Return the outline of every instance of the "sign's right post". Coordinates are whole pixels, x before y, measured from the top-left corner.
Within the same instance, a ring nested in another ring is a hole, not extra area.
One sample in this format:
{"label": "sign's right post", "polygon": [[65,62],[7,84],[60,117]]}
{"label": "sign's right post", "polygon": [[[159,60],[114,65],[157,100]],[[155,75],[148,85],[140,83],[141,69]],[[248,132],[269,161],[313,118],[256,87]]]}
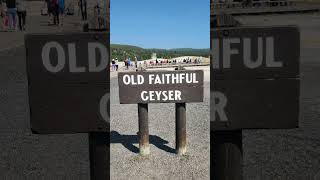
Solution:
{"label": "sign's right post", "polygon": [[176,150],[177,154],[182,155],[184,155],[185,154],[187,150],[186,133],[186,103],[177,103],[175,104],[176,112]]}
{"label": "sign's right post", "polygon": [[225,180],[242,180],[242,129],[287,129],[298,128],[299,122],[300,76],[300,33],[298,28],[294,26],[277,26],[275,27],[243,27],[219,28],[211,30],[211,74],[210,78],[211,82],[210,87],[211,109],[210,113],[211,123],[211,128],[213,156],[213,175],[214,179]]}
{"label": "sign's right post", "polygon": [[[175,112],[176,132],[176,152],[178,155],[182,155],[186,154],[187,150],[187,142],[186,123],[186,103],[175,103]],[[174,70],[184,70],[186,69],[181,66],[179,66]]]}

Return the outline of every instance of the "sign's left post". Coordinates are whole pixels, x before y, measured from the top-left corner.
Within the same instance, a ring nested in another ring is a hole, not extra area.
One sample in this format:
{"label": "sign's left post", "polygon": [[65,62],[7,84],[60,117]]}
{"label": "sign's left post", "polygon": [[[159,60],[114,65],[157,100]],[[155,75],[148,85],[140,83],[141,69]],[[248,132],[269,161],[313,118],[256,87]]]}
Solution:
{"label": "sign's left post", "polygon": [[109,179],[108,167],[109,161],[109,137],[110,113],[109,109],[110,99],[109,56],[110,52],[109,41],[110,34],[106,32],[87,32],[87,33],[29,34],[25,35],[25,41],[27,57],[28,91],[28,96],[30,111],[30,122],[32,132],[38,134],[64,134],[89,133],[91,179]]}
{"label": "sign's left post", "polygon": [[139,130],[139,151],[140,155],[144,156],[150,154],[149,135],[149,131],[148,114],[148,104],[146,103],[138,103],[138,112]]}

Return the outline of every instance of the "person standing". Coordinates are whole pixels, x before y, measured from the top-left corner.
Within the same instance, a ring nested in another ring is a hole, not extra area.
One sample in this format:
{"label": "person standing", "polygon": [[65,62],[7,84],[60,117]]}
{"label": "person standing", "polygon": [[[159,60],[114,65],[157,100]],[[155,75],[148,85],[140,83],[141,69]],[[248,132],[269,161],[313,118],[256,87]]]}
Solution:
{"label": "person standing", "polygon": [[115,61],[116,67],[116,71],[118,71],[118,65],[119,67],[118,63],[119,64],[117,57]]}
{"label": "person standing", "polygon": [[19,27],[20,31],[24,31],[25,30],[26,20],[26,6],[24,0],[16,0],[17,6],[17,10],[19,21]]}
{"label": "person standing", "polygon": [[7,10],[7,14],[9,18],[9,24],[8,22],[9,29],[7,30],[12,31],[16,31],[16,17],[17,11],[16,4],[16,0],[6,0]]}
{"label": "person standing", "polygon": [[77,8],[78,12],[78,16],[80,16],[81,11],[82,13],[81,8],[81,0],[78,0],[78,10]]}
{"label": "person standing", "polygon": [[145,59],[144,64],[145,69],[147,66],[147,61]]}
{"label": "person standing", "polygon": [[82,17],[82,20],[87,20],[87,1],[85,0],[80,0],[80,4]]}
{"label": "person standing", "polygon": [[135,63],[134,61],[136,69],[138,68],[138,60],[136,56],[135,57]]}
{"label": "person standing", "polygon": [[112,59],[112,71],[116,70],[115,69],[115,61],[116,60]]}
{"label": "person standing", "polygon": [[45,0],[47,5],[47,10],[49,18],[50,17],[52,12],[51,5],[51,1],[49,0]]}
{"label": "person standing", "polygon": [[49,18],[48,21],[48,25],[52,24],[51,23],[52,8],[51,7],[51,0],[45,0],[45,1],[47,8],[47,13]]}
{"label": "person standing", "polygon": [[127,58],[125,61],[125,65],[127,70],[129,69],[129,60]]}

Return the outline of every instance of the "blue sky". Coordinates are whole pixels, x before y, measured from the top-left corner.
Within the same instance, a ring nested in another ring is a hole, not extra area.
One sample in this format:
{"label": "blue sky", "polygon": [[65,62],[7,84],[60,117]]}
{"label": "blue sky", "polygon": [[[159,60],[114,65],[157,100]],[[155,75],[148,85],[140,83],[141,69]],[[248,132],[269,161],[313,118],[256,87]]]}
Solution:
{"label": "blue sky", "polygon": [[210,48],[210,0],[110,0],[110,20],[111,42],[113,44],[123,44],[134,45],[146,48],[162,48],[166,49],[177,48]]}

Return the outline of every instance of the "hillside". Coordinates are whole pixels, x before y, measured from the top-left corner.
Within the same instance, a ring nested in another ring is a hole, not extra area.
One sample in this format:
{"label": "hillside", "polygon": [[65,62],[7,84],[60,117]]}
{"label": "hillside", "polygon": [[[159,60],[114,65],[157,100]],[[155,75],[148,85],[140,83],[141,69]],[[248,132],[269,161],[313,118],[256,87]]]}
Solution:
{"label": "hillside", "polygon": [[145,49],[140,47],[128,45],[112,44],[111,45],[111,58],[113,59],[118,58],[119,61],[122,61],[127,58],[125,57],[129,57],[133,60],[135,56],[137,56],[139,60],[150,59],[152,53],[157,53],[157,57],[162,58],[171,58],[183,56],[199,56],[208,57],[211,50],[207,49],[198,49],[186,48],[166,49]]}

